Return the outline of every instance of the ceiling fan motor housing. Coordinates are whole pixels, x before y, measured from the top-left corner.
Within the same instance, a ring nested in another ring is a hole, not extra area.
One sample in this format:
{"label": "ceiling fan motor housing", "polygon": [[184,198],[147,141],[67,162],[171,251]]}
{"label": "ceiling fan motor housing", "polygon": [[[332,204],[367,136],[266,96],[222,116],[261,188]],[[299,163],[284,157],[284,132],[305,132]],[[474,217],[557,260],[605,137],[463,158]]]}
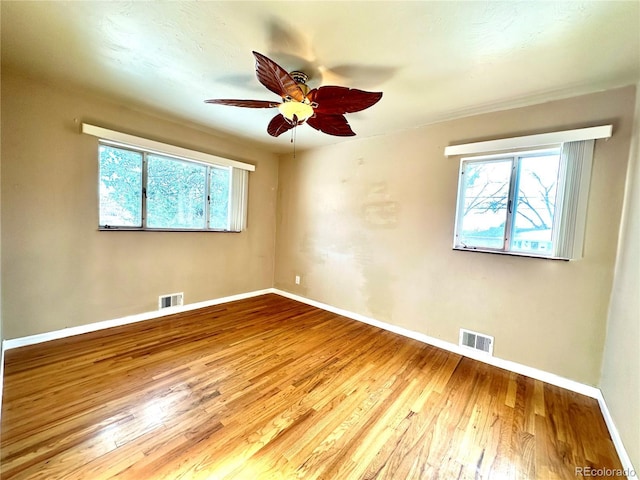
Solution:
{"label": "ceiling fan motor housing", "polygon": [[293,71],[289,74],[295,82],[302,91],[305,97],[309,93],[310,89],[306,83],[308,80],[308,75],[303,72],[299,71]]}
{"label": "ceiling fan motor housing", "polygon": [[293,71],[289,73],[296,83],[301,84],[306,84],[308,80],[308,75],[303,72],[299,71]]}

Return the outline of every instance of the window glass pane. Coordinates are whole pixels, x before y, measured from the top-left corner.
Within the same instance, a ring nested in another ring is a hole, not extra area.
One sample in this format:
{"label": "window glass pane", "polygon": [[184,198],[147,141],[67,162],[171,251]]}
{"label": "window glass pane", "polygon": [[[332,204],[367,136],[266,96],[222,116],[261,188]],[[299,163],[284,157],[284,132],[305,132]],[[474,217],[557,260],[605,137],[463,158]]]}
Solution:
{"label": "window glass pane", "polygon": [[205,228],[205,201],[206,167],[202,165],[159,156],[147,155],[147,227],[152,228],[170,228],[201,229]]}
{"label": "window glass pane", "polygon": [[226,168],[216,168],[211,168],[210,185],[210,228],[213,229],[227,230],[229,227],[229,207],[230,173],[230,169]]}
{"label": "window glass pane", "polygon": [[513,214],[511,244],[511,250],[539,254],[549,254],[553,253],[552,236],[552,231],[555,208],[560,158],[559,154],[522,157],[519,161],[518,183],[514,203],[516,207]]}
{"label": "window glass pane", "polygon": [[103,145],[99,145],[99,226],[142,227],[142,161],[143,157],[142,153]]}
{"label": "window glass pane", "polygon": [[507,217],[507,207],[512,166],[512,158],[498,160],[467,162],[464,170],[463,181],[462,203],[460,206],[457,245],[465,247],[491,248],[500,249],[504,248],[505,228]]}

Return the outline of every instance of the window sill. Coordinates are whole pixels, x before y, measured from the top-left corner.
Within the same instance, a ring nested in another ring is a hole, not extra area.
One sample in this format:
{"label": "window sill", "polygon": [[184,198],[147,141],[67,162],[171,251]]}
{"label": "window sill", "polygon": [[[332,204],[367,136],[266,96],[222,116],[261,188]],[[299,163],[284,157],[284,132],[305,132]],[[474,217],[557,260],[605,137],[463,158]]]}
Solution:
{"label": "window sill", "polygon": [[560,261],[568,261],[571,259],[565,258],[552,256],[531,254],[532,253],[517,252],[505,251],[486,249],[471,247],[466,247],[468,248],[454,246],[452,250],[461,251],[482,253],[513,256],[531,258]]}

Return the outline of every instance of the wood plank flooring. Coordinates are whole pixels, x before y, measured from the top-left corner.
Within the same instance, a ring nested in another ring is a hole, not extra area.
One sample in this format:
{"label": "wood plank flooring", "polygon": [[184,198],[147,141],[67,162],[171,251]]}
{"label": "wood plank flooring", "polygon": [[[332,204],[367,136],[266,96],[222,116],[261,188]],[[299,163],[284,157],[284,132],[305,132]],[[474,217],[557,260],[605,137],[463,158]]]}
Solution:
{"label": "wood plank flooring", "polygon": [[338,479],[576,479],[576,467],[622,469],[595,400],[469,359],[273,294],[8,351],[6,357],[0,451],[2,479]]}

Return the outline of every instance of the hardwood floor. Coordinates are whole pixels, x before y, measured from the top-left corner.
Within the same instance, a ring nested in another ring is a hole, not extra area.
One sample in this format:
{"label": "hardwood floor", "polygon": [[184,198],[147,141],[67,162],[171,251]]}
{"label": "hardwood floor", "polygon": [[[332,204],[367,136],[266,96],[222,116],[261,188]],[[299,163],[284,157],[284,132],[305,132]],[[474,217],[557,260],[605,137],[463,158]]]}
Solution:
{"label": "hardwood floor", "polygon": [[576,479],[576,467],[622,469],[595,400],[469,359],[272,294],[228,304],[7,351],[6,356],[0,454],[2,479],[345,479]]}

